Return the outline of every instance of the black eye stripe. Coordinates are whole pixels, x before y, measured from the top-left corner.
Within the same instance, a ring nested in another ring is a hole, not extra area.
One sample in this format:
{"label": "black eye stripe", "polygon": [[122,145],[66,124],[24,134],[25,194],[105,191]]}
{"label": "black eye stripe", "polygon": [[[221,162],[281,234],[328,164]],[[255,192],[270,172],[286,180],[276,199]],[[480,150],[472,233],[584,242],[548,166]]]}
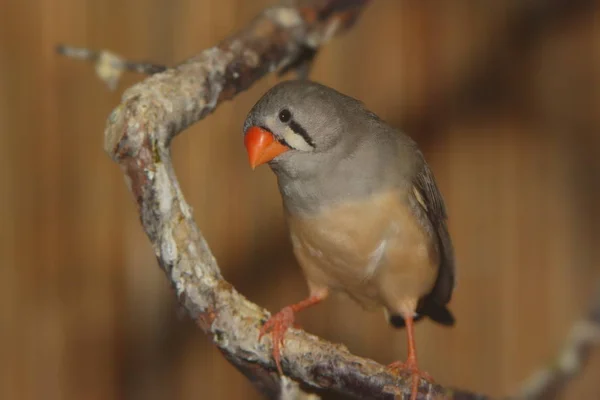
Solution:
{"label": "black eye stripe", "polygon": [[297,150],[297,149],[292,146],[283,138],[276,137],[276,140],[280,143],[292,149]]}
{"label": "black eye stripe", "polygon": [[305,129],[299,124],[294,120],[292,119],[289,123],[290,128],[297,134],[301,136],[307,144],[313,148],[315,148],[316,147],[314,142]]}
{"label": "black eye stripe", "polygon": [[[295,133],[301,136],[307,144],[313,148],[316,147],[313,140],[302,126],[292,119],[289,123],[290,129]],[[293,149],[298,150],[294,146],[290,145],[284,138],[274,135],[275,139],[282,144]],[[270,130],[265,126],[259,126],[259,128],[270,132]]]}

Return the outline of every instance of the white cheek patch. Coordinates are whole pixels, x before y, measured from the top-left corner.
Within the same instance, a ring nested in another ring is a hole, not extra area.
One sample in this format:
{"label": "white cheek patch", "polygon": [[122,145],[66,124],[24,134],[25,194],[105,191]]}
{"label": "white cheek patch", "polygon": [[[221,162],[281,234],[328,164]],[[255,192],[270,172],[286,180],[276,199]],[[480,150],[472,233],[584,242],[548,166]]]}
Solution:
{"label": "white cheek patch", "polygon": [[295,149],[303,151],[312,151],[313,147],[308,144],[303,137],[296,133],[288,126],[286,126],[283,133],[283,137],[286,142]]}
{"label": "white cheek patch", "polygon": [[[313,147],[309,144],[306,141],[302,136],[294,132],[289,126],[285,126],[285,127],[282,133],[282,137],[288,145],[297,150],[304,151],[312,151]],[[268,117],[265,121],[268,126],[276,126],[280,123],[272,117]]]}

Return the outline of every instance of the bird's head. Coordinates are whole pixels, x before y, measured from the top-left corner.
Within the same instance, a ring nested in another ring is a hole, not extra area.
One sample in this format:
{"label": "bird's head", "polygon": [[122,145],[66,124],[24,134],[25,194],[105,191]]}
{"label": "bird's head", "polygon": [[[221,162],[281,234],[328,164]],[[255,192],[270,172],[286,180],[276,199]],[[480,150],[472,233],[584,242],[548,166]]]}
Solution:
{"label": "bird's head", "polygon": [[352,115],[362,108],[361,103],[332,89],[314,82],[302,80],[282,81],[262,96],[249,113],[244,124],[244,142],[252,169],[267,162],[275,172],[284,172],[290,175],[314,173],[319,164],[322,170],[324,162],[336,161],[336,154],[343,154],[339,149],[352,142],[351,138],[357,130],[349,129],[353,119]]}

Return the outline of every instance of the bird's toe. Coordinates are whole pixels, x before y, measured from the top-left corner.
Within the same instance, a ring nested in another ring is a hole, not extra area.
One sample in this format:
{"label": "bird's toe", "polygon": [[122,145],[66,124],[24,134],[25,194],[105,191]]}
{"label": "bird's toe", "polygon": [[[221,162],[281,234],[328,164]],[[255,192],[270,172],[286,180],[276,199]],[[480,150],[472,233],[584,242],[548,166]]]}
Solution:
{"label": "bird's toe", "polygon": [[284,346],[284,340],[286,331],[294,325],[294,313],[291,307],[284,307],[281,311],[271,317],[262,327],[259,334],[259,341],[265,334],[270,333],[273,347],[273,357],[276,363],[279,373],[283,375],[281,364],[281,350]]}

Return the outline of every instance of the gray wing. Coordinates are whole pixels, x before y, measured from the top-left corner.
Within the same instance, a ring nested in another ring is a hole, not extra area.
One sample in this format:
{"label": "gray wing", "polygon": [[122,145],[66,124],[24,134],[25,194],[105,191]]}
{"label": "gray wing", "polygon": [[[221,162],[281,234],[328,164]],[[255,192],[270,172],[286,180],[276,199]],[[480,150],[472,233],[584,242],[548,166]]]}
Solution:
{"label": "gray wing", "polygon": [[430,300],[441,306],[443,306],[449,302],[455,285],[455,266],[453,245],[448,230],[446,222],[447,218],[445,205],[441,194],[437,186],[432,172],[423,158],[413,179],[413,186],[415,197],[427,216],[437,238],[440,258],[440,264],[438,276],[434,287],[431,292],[427,297],[426,301]]}

